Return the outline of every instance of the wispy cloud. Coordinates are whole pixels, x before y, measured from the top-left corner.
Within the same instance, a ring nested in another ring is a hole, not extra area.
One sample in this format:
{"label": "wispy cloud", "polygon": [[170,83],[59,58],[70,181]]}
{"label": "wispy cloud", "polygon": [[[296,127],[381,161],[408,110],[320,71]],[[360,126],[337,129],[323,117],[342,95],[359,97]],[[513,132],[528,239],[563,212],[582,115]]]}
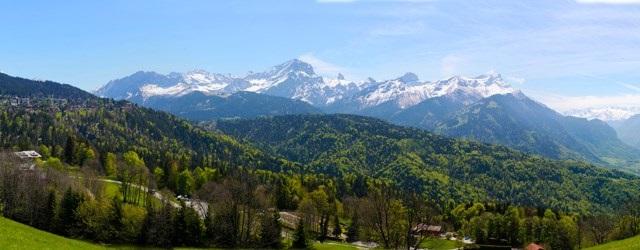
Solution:
{"label": "wispy cloud", "polygon": [[334,76],[340,73],[344,74],[349,73],[347,69],[343,67],[334,64],[326,61],[317,57],[312,53],[307,53],[302,55],[297,58],[312,65],[317,73],[321,75],[330,76]]}
{"label": "wispy cloud", "polygon": [[637,92],[640,92],[640,87],[639,87],[635,85],[625,83],[621,83],[621,85],[631,90],[633,90]]}
{"label": "wispy cloud", "polygon": [[465,57],[458,55],[454,54],[450,54],[448,55],[447,55],[441,59],[441,76],[446,78],[447,77],[451,77],[451,76],[460,74],[463,69],[467,64],[467,60]]}
{"label": "wispy cloud", "polygon": [[583,96],[567,96],[548,93],[527,93],[539,101],[560,112],[564,112],[579,109],[613,107],[640,107],[640,94],[611,95],[605,96],[597,96],[593,95]]}

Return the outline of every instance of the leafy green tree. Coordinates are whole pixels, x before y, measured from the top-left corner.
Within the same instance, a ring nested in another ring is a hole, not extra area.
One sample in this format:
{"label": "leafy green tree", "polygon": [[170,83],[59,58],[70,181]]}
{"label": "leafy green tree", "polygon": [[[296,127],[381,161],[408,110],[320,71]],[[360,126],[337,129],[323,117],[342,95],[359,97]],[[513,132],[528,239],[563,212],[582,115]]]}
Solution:
{"label": "leafy green tree", "polygon": [[46,160],[45,165],[48,167],[50,167],[57,170],[63,170],[64,168],[64,166],[60,159],[56,157],[50,157],[50,158]]}
{"label": "leafy green tree", "polygon": [[163,169],[159,167],[155,167],[153,170],[153,175],[155,180],[159,187],[160,187],[164,186],[164,182],[163,182],[165,178],[165,174]]}
{"label": "leafy green tree", "polygon": [[108,177],[115,177],[117,173],[117,157],[114,153],[108,152],[105,157],[104,164],[103,163],[105,174]]}
{"label": "leafy green tree", "polygon": [[178,194],[189,195],[193,192],[195,185],[195,181],[190,171],[186,169],[180,173],[178,177],[178,181],[177,192]]}

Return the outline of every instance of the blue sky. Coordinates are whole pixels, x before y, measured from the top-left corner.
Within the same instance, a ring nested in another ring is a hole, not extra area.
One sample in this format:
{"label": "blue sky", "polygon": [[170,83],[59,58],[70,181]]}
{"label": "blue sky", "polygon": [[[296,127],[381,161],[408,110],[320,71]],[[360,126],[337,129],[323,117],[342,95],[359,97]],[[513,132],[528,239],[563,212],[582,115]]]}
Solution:
{"label": "blue sky", "polygon": [[321,74],[334,75],[340,72],[353,79],[362,79],[370,76],[376,79],[394,78],[408,71],[415,72],[421,79],[434,80],[457,75],[476,75],[488,72],[499,72],[513,85],[533,97],[559,110],[592,106],[640,106],[640,0],[541,0],[519,1],[423,0],[374,0],[208,1],[130,0],[116,1],[40,1],[23,0],[3,2],[0,11],[0,71],[13,75],[38,79],[48,79],[72,84],[87,90],[92,90],[112,79],[119,78],[139,70],[151,70],[163,73],[203,69],[213,72],[242,74],[250,70],[259,71],[292,58],[300,58],[313,64]]}

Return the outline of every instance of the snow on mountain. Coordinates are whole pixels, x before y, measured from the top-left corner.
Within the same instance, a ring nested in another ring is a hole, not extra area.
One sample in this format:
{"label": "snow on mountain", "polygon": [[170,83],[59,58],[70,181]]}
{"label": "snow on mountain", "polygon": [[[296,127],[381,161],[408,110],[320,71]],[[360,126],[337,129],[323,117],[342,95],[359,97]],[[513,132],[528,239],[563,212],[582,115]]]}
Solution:
{"label": "snow on mountain", "polygon": [[370,78],[366,81],[349,81],[341,73],[335,78],[328,78],[317,75],[311,65],[298,59],[293,59],[263,72],[255,73],[251,72],[245,76],[235,76],[212,73],[201,70],[196,70],[182,74],[174,73],[163,75],[152,72],[139,72],[131,76],[112,81],[96,91],[97,95],[119,99],[127,99],[138,98],[145,100],[153,96],[181,96],[194,92],[200,92],[206,95],[214,95],[225,96],[240,91],[246,91],[290,98],[305,101],[316,106],[328,106],[341,101],[347,100],[354,101],[362,108],[374,106],[390,101],[395,102],[398,107],[403,109],[417,104],[429,98],[456,93],[456,96],[467,96],[475,100],[497,94],[511,93],[515,91],[497,74],[483,75],[471,78],[457,76],[449,79],[432,82],[420,82],[419,78],[413,73],[408,73],[396,79],[378,82]]}
{"label": "snow on mountain", "polygon": [[144,99],[154,96],[168,95],[171,96],[182,96],[194,92],[201,92],[210,95],[216,94],[219,95],[228,94],[232,91],[224,91],[233,81],[232,77],[219,74],[214,74],[201,70],[195,70],[181,75],[181,81],[175,85],[169,86],[163,86],[153,83],[146,84],[140,87],[140,94]]}
{"label": "snow on mountain", "polygon": [[482,75],[474,78],[470,78],[458,76],[453,77],[446,80],[441,80],[433,82],[419,82],[418,78],[412,73],[408,73],[401,77],[393,80],[382,82],[371,88],[369,92],[358,98],[363,108],[374,106],[390,101],[394,101],[398,107],[403,109],[417,104],[427,99],[441,96],[457,94],[458,97],[461,94],[470,100],[476,100],[498,94],[504,94],[516,92],[505,82],[499,74]]}
{"label": "snow on mountain", "polygon": [[589,119],[589,120],[598,119],[604,121],[616,121],[625,120],[637,114],[640,114],[640,107],[598,107],[594,108],[591,108],[572,110],[563,113],[568,116],[572,116]]}

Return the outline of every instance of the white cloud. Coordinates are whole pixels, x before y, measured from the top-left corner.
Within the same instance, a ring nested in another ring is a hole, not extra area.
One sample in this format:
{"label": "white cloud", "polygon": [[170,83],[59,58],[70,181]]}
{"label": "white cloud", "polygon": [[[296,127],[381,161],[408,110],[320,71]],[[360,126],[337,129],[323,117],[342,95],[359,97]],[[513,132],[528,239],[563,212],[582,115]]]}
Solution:
{"label": "white cloud", "polygon": [[458,75],[462,73],[463,67],[464,69],[466,64],[467,66],[467,60],[463,57],[458,55],[452,54],[448,54],[450,55],[447,55],[441,59],[441,75],[445,78],[450,77],[454,75]]}
{"label": "white cloud", "polygon": [[317,57],[312,53],[307,53],[302,55],[297,58],[312,65],[317,73],[321,75],[330,76],[334,76],[340,73],[347,73],[346,69],[342,67],[326,61],[321,59]]}
{"label": "white cloud", "polygon": [[590,4],[640,4],[640,0],[576,0],[577,3]]}
{"label": "white cloud", "polygon": [[537,100],[560,112],[564,112],[579,109],[595,108],[614,107],[640,107],[640,94],[613,95],[605,96],[565,96],[561,95],[537,93],[531,96]]}

